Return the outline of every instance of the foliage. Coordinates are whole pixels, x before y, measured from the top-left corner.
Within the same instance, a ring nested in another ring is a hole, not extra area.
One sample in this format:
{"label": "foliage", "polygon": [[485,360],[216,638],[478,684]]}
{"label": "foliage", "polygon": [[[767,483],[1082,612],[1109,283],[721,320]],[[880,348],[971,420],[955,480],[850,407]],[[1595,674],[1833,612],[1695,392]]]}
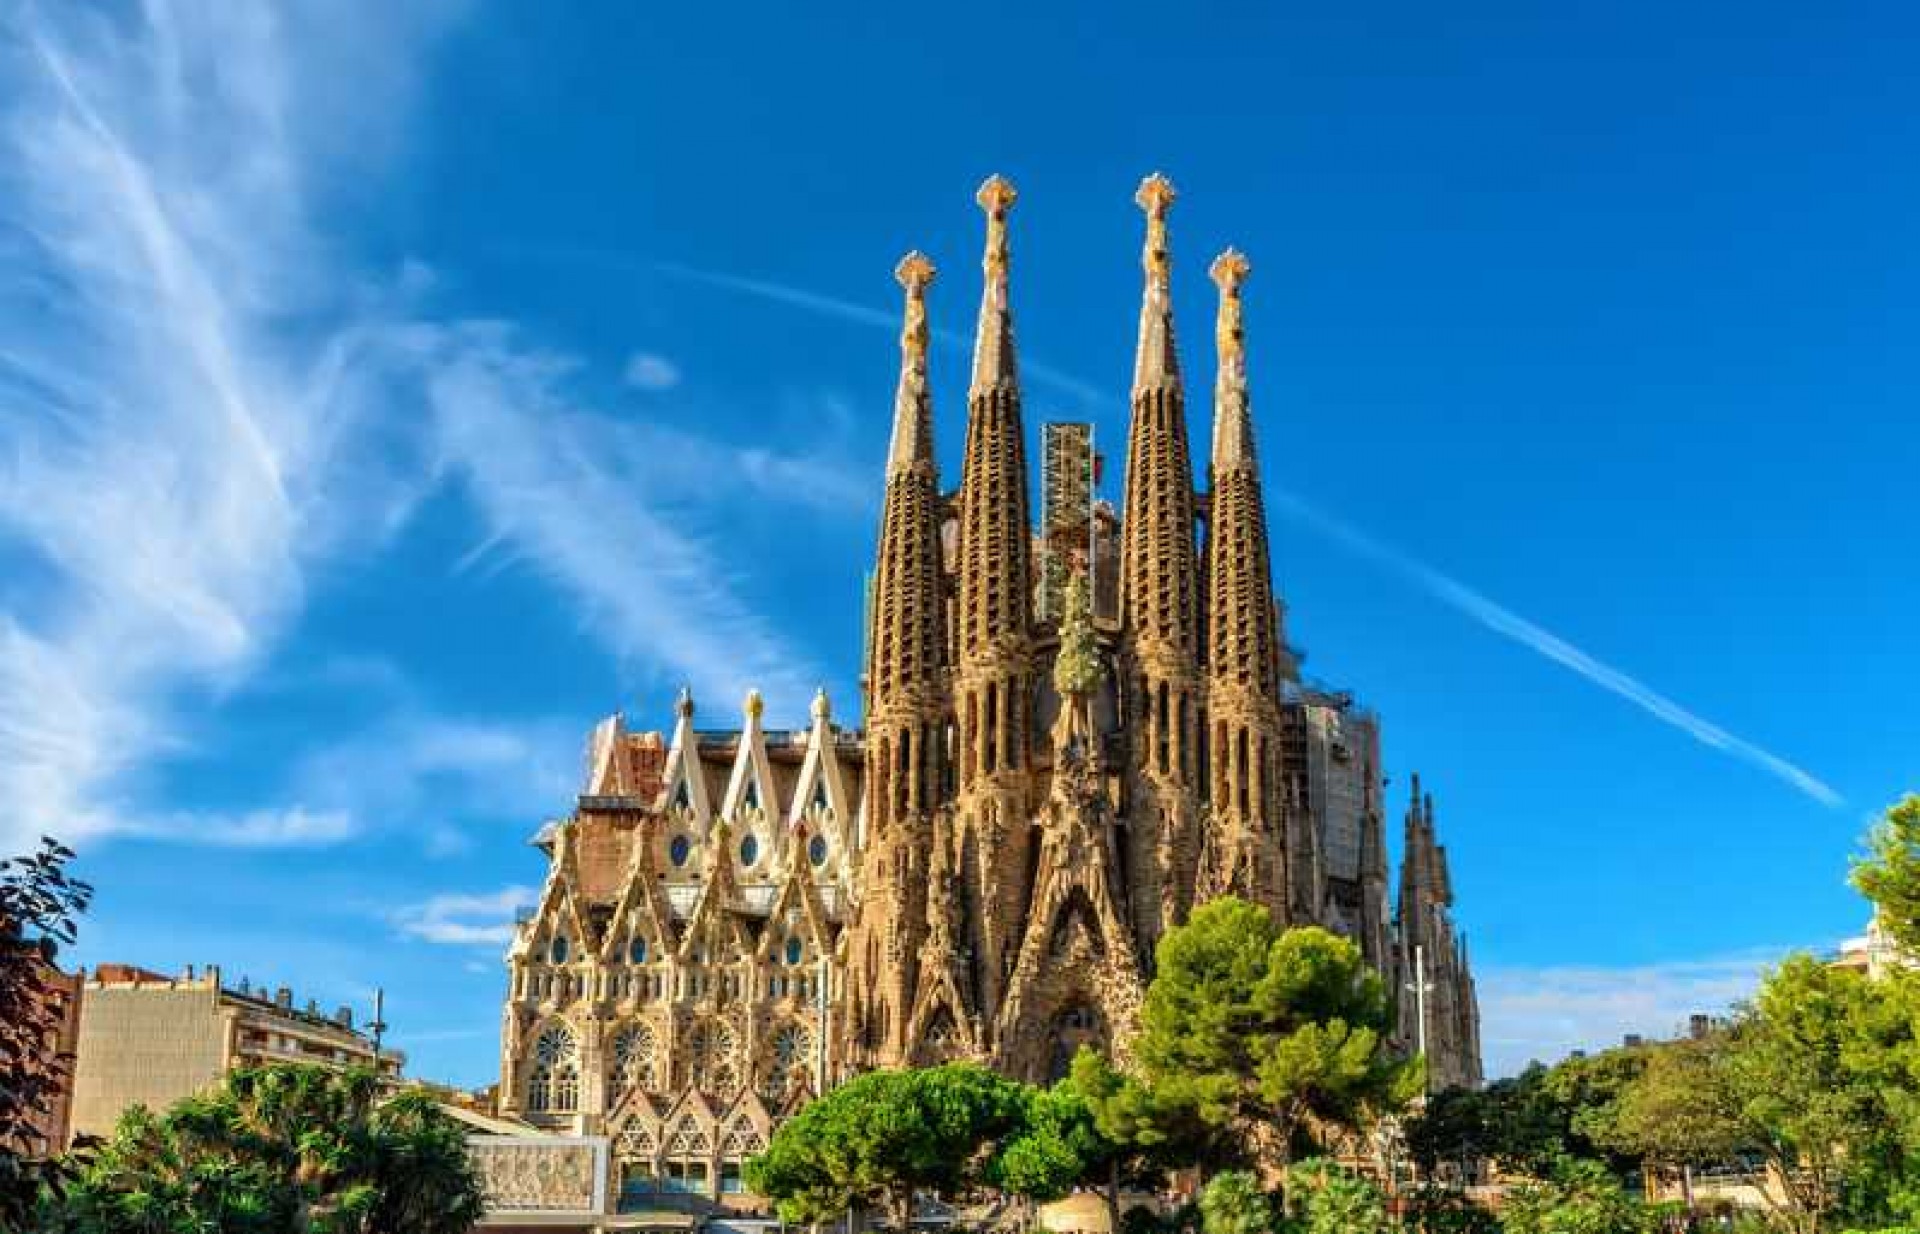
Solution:
{"label": "foliage", "polygon": [[1429,1184],[1418,1188],[1405,1198],[1405,1228],[1427,1234],[1501,1234],[1501,1227],[1494,1214],[1456,1189]]}
{"label": "foliage", "polygon": [[1251,1171],[1227,1170],[1215,1174],[1201,1191],[1198,1203],[1203,1234],[1272,1234],[1276,1227],[1276,1215],[1272,1201],[1262,1189],[1256,1176]]}
{"label": "foliage", "polygon": [[1404,1103],[1419,1085],[1420,1064],[1396,1059],[1385,1048],[1391,1014],[1384,986],[1352,943],[1314,926],[1282,931],[1267,910],[1230,896],[1205,904],[1161,940],[1156,952],[1157,974],[1148,991],[1134,1052],[1158,1118],[1198,1125],[1237,1140],[1251,1158],[1269,1167],[1285,1167],[1297,1141],[1323,1128],[1351,1125]]}
{"label": "foliage", "polygon": [[1388,1228],[1385,1198],[1374,1184],[1321,1157],[1294,1164],[1287,1172],[1285,1191],[1290,1228],[1296,1234],[1380,1234]]}
{"label": "foliage", "polygon": [[1666,1166],[1722,1165],[1757,1147],[1757,1129],[1742,1117],[1741,1100],[1733,1085],[1734,1041],[1723,1031],[1699,1040],[1681,1040],[1644,1048],[1641,1073],[1602,1110],[1604,1117],[1588,1118],[1596,1142],[1627,1156]]}
{"label": "foliage", "polygon": [[1406,1120],[1405,1133],[1411,1157],[1429,1174],[1444,1165],[1494,1161],[1505,1171],[1533,1178],[1548,1178],[1568,1159],[1601,1159],[1622,1170],[1634,1163],[1593,1138],[1605,1135],[1616,1099],[1645,1063],[1635,1050],[1619,1049],[1592,1056],[1572,1056],[1551,1068],[1535,1063],[1516,1076],[1504,1078],[1481,1090],[1449,1089],[1430,1098],[1423,1110]]}
{"label": "foliage", "polygon": [[465,1151],[465,1133],[422,1093],[404,1092],[381,1104],[377,1081],[370,1070],[336,1073],[312,1066],[280,1065],[231,1073],[217,1091],[183,1101],[162,1115],[137,1106],[125,1115],[113,1135],[60,1201],[48,1201],[43,1228],[63,1234],[166,1234],[187,1230],[247,1234],[306,1230],[310,1234],[463,1234],[484,1214],[483,1196]]}
{"label": "foliage", "polygon": [[[916,1190],[953,1192],[983,1181],[1001,1141],[1023,1130],[1029,1090],[980,1066],[960,1063],[919,1070],[865,1073],[812,1102],[777,1129],[766,1152],[747,1162],[746,1185],[775,1202],[782,1219],[795,1224],[833,1219],[855,1205],[884,1205],[897,1227],[906,1228]],[[1026,1181],[1044,1184],[1059,1165],[1051,1147],[1026,1159]]]}
{"label": "foliage", "polygon": [[92,888],[66,874],[72,851],[45,837],[32,855],[0,862],[0,1078],[0,1221],[0,1231],[21,1228],[27,1223],[44,1189],[60,1192],[78,1161],[49,1158],[65,1146],[40,1144],[38,1130],[53,1111],[73,1062],[47,1048],[59,1032],[64,1012],[54,1000],[48,983],[61,947],[74,941],[77,920],[91,902]]}
{"label": "foliage", "polygon": [[1528,1182],[1510,1189],[1501,1210],[1501,1224],[1506,1234],[1651,1234],[1659,1225],[1659,1212],[1628,1195],[1615,1175],[1598,1161],[1565,1162],[1553,1178]]}
{"label": "foliage", "polygon": [[1856,861],[1852,873],[1853,884],[1875,904],[1881,925],[1899,946],[1920,954],[1920,794],[1908,794],[1888,809],[1868,835],[1866,856]]}

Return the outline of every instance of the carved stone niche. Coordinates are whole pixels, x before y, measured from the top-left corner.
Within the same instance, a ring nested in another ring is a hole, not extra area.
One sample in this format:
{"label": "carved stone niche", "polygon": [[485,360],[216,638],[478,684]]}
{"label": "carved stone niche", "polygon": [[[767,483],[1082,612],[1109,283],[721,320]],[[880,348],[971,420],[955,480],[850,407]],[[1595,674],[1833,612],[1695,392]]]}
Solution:
{"label": "carved stone niche", "polygon": [[598,1138],[518,1138],[475,1136],[468,1140],[468,1155],[481,1179],[488,1213],[564,1213],[597,1214],[604,1208],[605,1190],[606,1141]]}

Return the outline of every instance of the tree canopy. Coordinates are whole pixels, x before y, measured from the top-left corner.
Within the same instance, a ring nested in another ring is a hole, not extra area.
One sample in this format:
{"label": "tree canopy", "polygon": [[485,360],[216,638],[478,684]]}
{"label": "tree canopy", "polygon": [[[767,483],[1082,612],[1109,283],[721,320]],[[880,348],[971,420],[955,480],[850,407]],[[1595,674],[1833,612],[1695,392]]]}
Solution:
{"label": "tree canopy", "polygon": [[50,1051],[47,1044],[57,1037],[63,1015],[50,984],[61,947],[75,941],[78,919],[91,902],[91,886],[70,876],[66,868],[75,854],[52,839],[43,839],[36,853],[0,862],[0,1081],[0,1231],[25,1227],[44,1188],[62,1186],[75,1162],[55,1156],[66,1146],[41,1144],[41,1134],[72,1066],[72,1059]]}
{"label": "tree canopy", "polygon": [[[955,1192],[982,1181],[999,1143],[1023,1129],[1029,1101],[1025,1087],[976,1064],[958,1063],[920,1070],[871,1072],[857,1077],[811,1102],[777,1129],[766,1151],[746,1164],[746,1184],[775,1202],[783,1221],[802,1223],[832,1219],[856,1205],[882,1207],[902,1230],[910,1218],[915,1191]],[[1037,1148],[1018,1165],[1024,1181],[1043,1185],[1060,1163],[1049,1155],[1065,1149]],[[1070,1109],[1054,1109],[1066,1123],[1074,1120]]]}
{"label": "tree canopy", "polygon": [[218,1089],[157,1114],[138,1106],[131,1110],[62,1197],[48,1197],[39,1226],[51,1234],[171,1234],[189,1229],[232,1234],[464,1234],[484,1213],[484,1198],[466,1153],[464,1131],[420,1092],[402,1092],[383,1101],[371,1070],[338,1073],[311,1066],[285,1064],[230,1073]]}
{"label": "tree canopy", "polygon": [[1247,1146],[1251,1156],[1271,1170],[1285,1167],[1299,1141],[1319,1129],[1342,1127],[1405,1102],[1419,1086],[1420,1064],[1394,1057],[1386,1047],[1392,1012],[1383,984],[1353,943],[1314,926],[1282,930],[1267,910],[1231,896],[1206,903],[1162,939],[1156,951],[1157,970],[1143,1007],[1141,1032],[1133,1047],[1141,1075],[1163,1116],[1185,1116]]}
{"label": "tree canopy", "polygon": [[1876,907],[1880,923],[1896,943],[1911,953],[1920,954],[1920,794],[1908,794],[1887,810],[1868,835],[1866,855],[1855,862],[1851,877],[1855,885]]}

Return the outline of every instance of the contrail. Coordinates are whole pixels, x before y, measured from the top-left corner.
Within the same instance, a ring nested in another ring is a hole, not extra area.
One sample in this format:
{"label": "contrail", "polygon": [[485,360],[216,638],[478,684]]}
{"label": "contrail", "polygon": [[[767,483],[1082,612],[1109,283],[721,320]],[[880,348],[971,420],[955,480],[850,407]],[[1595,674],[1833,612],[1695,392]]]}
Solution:
{"label": "contrail", "polygon": [[1399,576],[1492,631],[1559,664],[1592,683],[1624,699],[1701,743],[1762,769],[1829,808],[1845,804],[1840,794],[1809,772],[1695,714],[1627,674],[1607,664],[1462,583],[1381,542],[1283,488],[1268,489],[1278,508],[1349,550]]}
{"label": "contrail", "polygon": [[[660,273],[810,311],[817,314],[894,332],[900,328],[900,314],[783,284],[664,261],[655,261],[648,264]],[[1019,364],[1023,374],[1089,405],[1108,401],[1108,394],[1090,382],[1022,354]],[[932,334],[942,344],[964,353],[970,350],[974,341],[965,334],[947,329],[933,329]]]}

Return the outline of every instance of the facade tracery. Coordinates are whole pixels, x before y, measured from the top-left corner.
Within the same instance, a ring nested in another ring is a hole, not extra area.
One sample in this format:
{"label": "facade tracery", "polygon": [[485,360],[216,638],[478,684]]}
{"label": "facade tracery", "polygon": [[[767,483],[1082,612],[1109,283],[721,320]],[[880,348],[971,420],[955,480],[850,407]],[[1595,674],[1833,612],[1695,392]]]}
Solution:
{"label": "facade tracery", "polygon": [[1099,502],[1089,426],[1048,426],[1043,528],[1032,527],[1010,280],[1012,186],[997,176],[979,190],[987,235],[959,488],[943,493],[934,454],[927,257],[909,253],[895,272],[904,294],[899,370],[870,594],[860,730],[838,728],[824,693],[801,731],[766,731],[759,695],[748,695],[738,728],[697,731],[692,698],[682,693],[671,734],[628,731],[617,715],[595,729],[575,809],[537,835],[548,879],[510,947],[500,1089],[507,1112],[553,1130],[609,1137],[630,1200],[664,1189],[727,1196],[779,1117],[858,1068],[975,1058],[1034,1081],[1058,1077],[1082,1044],[1125,1053],[1161,936],[1201,901],[1228,892],[1259,901],[1289,924],[1320,923],[1349,935],[1397,990],[1426,981],[1422,1004],[1431,1075],[1462,1083],[1479,1079],[1477,1006],[1430,804],[1416,798],[1396,912],[1389,899],[1378,718],[1301,680],[1274,585],[1247,373],[1243,294],[1251,263],[1231,249],[1214,262],[1217,362],[1207,492],[1196,492],[1172,302],[1171,184],[1156,175],[1141,184],[1143,284],[1121,512]]}

